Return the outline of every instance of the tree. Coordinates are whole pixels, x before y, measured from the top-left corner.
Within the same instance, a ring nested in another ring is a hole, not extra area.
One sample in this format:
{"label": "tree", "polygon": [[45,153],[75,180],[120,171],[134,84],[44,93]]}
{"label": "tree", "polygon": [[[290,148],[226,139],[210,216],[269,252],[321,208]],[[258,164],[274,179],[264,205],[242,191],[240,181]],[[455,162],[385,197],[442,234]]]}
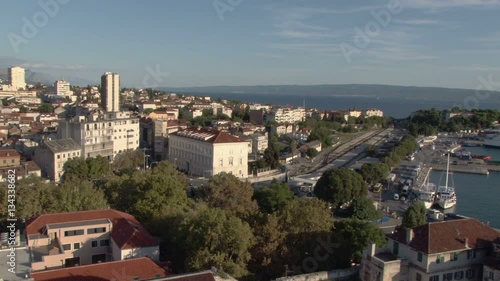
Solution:
{"label": "tree", "polygon": [[327,147],[332,146],[333,142],[332,137],[332,130],[325,127],[315,127],[311,132],[309,136],[307,141],[310,142],[316,140],[322,141],[321,142],[323,147]]}
{"label": "tree", "polygon": [[316,184],[313,192],[321,199],[331,203],[336,208],[340,207],[342,204],[347,203],[354,199],[354,198],[366,195],[368,191],[367,186],[362,177],[358,173],[346,168],[336,168],[325,171]]}
{"label": "tree", "polygon": [[114,159],[113,164],[113,168],[120,171],[127,170],[132,170],[136,168],[137,167],[142,167],[144,163],[144,155],[145,155],[143,151],[128,151],[126,152],[117,154]]}
{"label": "tree", "polygon": [[307,156],[312,159],[313,158],[315,157],[320,153],[316,150],[318,149],[313,148],[309,148],[307,151]]}
{"label": "tree", "polygon": [[289,144],[290,148],[290,153],[291,151],[292,155],[296,153],[297,149],[297,143],[295,139],[292,139]]}
{"label": "tree", "polygon": [[111,172],[111,169],[109,161],[104,157],[103,157],[99,155],[95,158],[87,158],[86,161],[88,168],[88,177],[91,179],[97,179],[103,177],[107,175]]}
{"label": "tree", "polygon": [[378,210],[376,208],[373,203],[372,199],[366,196],[362,196],[354,199],[353,200],[350,207],[352,214],[352,218],[368,221],[372,221],[383,218],[383,214]]}
{"label": "tree", "polygon": [[265,149],[264,153],[263,158],[269,167],[271,167],[271,169],[277,169],[275,168],[279,167],[279,153],[275,148],[274,146],[269,146],[269,147]]}
{"label": "tree", "polygon": [[89,178],[88,177],[89,172],[87,162],[82,158],[76,158],[69,160],[64,164],[63,171],[64,171],[63,178],[65,180],[69,178],[85,179]]}
{"label": "tree", "polygon": [[38,111],[41,113],[53,113],[53,108],[51,104],[47,103],[43,103],[39,106]]}
{"label": "tree", "polygon": [[142,112],[146,115],[147,115],[151,114],[154,110],[155,109],[149,108],[146,109]]}
{"label": "tree", "polygon": [[386,179],[389,174],[389,168],[386,164],[382,163],[367,163],[362,166],[360,171],[359,172],[367,183],[372,184],[380,181]]}
{"label": "tree", "polygon": [[26,113],[30,110],[29,109],[23,106],[21,106],[19,110],[20,113]]}
{"label": "tree", "polygon": [[273,182],[270,186],[258,189],[254,193],[254,198],[258,203],[259,207],[265,212],[270,214],[276,211],[282,210],[285,205],[290,201],[294,199],[294,193],[290,189],[286,183],[281,183]]}
{"label": "tree", "polygon": [[418,226],[423,225],[426,223],[426,213],[427,213],[425,205],[421,202],[418,202],[408,208],[405,212],[401,226],[404,228],[413,228]]}
{"label": "tree", "polygon": [[198,214],[187,219],[181,224],[176,241],[183,248],[184,252],[189,254],[185,262],[185,266],[188,271],[195,271],[204,270],[212,266],[237,278],[244,276],[248,274],[247,265],[251,257],[249,252],[254,242],[254,238],[250,226],[234,215],[227,211],[219,209],[208,209]]}
{"label": "tree", "polygon": [[331,211],[327,203],[317,199],[301,198],[289,202],[280,213],[280,220],[282,227],[287,233],[292,234],[308,233],[330,231],[333,227],[333,220]]}
{"label": "tree", "polygon": [[253,189],[248,181],[243,182],[233,175],[228,173],[221,173],[212,177],[209,181],[207,185],[202,188],[201,192],[208,206],[225,210],[243,219],[247,219],[252,215],[258,212],[258,206],[255,200],[253,200]]}
{"label": "tree", "polygon": [[375,147],[375,145],[371,144],[372,145],[367,146],[364,151],[368,156],[372,157],[376,155],[378,150],[376,145]]}
{"label": "tree", "polygon": [[91,182],[78,180],[69,180],[64,182],[61,186],[53,189],[53,195],[58,205],[57,212],[69,212],[91,210],[107,209],[109,205],[102,190],[95,188]]}

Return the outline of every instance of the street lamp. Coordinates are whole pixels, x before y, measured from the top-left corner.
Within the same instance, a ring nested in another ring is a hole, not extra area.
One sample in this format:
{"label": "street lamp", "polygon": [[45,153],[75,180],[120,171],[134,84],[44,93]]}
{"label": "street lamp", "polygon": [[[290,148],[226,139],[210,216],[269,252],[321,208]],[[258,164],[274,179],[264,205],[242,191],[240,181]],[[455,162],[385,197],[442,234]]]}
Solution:
{"label": "street lamp", "polygon": [[145,154],[144,157],[144,169],[145,171],[147,166],[146,165],[146,159],[150,157],[150,156]]}

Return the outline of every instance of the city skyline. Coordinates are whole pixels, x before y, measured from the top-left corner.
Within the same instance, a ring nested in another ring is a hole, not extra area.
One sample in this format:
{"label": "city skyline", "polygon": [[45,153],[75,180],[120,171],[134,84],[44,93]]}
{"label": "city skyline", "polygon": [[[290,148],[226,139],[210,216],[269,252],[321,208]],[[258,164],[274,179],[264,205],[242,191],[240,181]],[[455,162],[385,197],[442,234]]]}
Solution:
{"label": "city skyline", "polygon": [[[312,3],[297,0],[277,1],[270,3],[263,1],[151,1],[146,5],[136,1],[84,1],[45,0],[38,2],[23,2],[5,5],[10,12],[4,16],[5,23],[0,29],[5,36],[0,45],[0,68],[18,65],[32,71],[71,81],[77,79],[89,80],[98,85],[100,74],[109,71],[120,73],[123,87],[178,87],[223,85],[340,84],[380,84],[414,86],[429,86],[474,89],[477,85],[479,76],[493,75],[493,81],[500,70],[500,36],[495,29],[496,14],[500,9],[500,2],[494,0],[441,1],[437,3],[425,0],[373,1],[368,4],[361,1],[316,1]],[[34,26],[32,34],[26,33],[29,24]],[[368,42],[356,42],[368,38]]]}

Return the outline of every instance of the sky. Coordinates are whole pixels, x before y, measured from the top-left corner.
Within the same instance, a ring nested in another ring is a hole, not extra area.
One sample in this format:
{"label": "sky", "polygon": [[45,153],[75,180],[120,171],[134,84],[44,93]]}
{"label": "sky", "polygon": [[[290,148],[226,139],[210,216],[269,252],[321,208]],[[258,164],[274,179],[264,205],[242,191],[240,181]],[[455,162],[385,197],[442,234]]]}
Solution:
{"label": "sky", "polygon": [[15,1],[1,0],[2,15],[0,27],[0,69],[13,65],[20,65],[32,71],[47,74],[55,79],[82,80],[98,82],[105,71],[120,73],[122,87],[176,87],[224,85],[343,84],[355,83],[445,87],[474,89],[479,85],[479,77],[492,76],[493,81],[500,81],[500,0],[265,0],[61,0]]}

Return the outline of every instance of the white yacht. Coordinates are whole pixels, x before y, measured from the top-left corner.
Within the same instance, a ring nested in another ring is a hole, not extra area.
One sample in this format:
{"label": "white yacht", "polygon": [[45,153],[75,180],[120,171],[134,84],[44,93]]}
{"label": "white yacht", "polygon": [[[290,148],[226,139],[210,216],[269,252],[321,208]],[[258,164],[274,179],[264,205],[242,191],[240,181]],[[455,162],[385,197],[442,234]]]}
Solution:
{"label": "white yacht", "polygon": [[488,147],[499,148],[500,148],[500,134],[498,135],[496,135],[490,138],[485,139],[484,144],[484,146]]}
{"label": "white yacht", "polygon": [[452,183],[451,187],[449,183],[450,174],[451,174],[449,170],[450,160],[450,156],[448,153],[448,158],[446,176],[446,181],[444,186],[439,186],[437,190],[436,198],[436,202],[440,207],[444,209],[448,209],[454,207],[457,203],[457,197]]}
{"label": "white yacht", "polygon": [[418,194],[418,199],[419,201],[424,203],[426,209],[430,209],[435,203],[436,195],[436,185],[432,183],[428,183],[421,189],[416,190],[417,196]]}

